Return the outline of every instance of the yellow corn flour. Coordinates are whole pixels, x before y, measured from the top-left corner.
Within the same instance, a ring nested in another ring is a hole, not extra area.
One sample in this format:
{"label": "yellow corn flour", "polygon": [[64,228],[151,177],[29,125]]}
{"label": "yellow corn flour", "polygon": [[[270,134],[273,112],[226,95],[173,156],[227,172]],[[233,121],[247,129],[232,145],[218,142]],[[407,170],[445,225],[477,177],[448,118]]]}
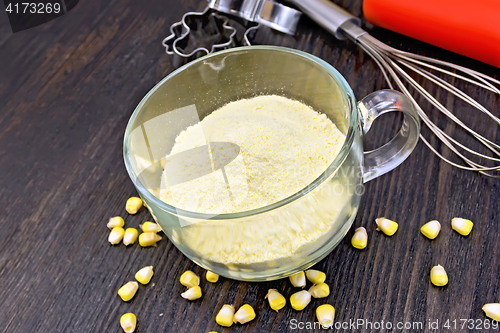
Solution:
{"label": "yellow corn flour", "polygon": [[[179,134],[168,157],[184,152],[182,163],[173,167],[166,163],[160,191],[160,198],[167,203],[181,209],[213,215],[242,212],[270,205],[299,192],[321,175],[336,157],[346,138],[329,119],[303,103],[279,96],[269,95],[232,102],[215,111],[195,125],[189,127]],[[300,199],[273,211],[233,220],[221,220],[199,221],[192,219],[183,219],[184,226],[172,235],[177,241],[206,259],[225,264],[243,264],[262,263],[285,258],[290,258],[305,251],[329,231],[332,227],[339,211],[339,205],[332,204],[328,196],[310,193]],[[227,142],[236,144],[228,148],[220,146],[216,153],[208,148],[213,143]],[[181,178],[189,180],[179,183],[172,181],[174,172],[183,172]],[[207,168],[212,172],[203,172],[196,169]],[[208,153],[202,148],[196,151],[196,147],[207,147]],[[209,156],[204,165],[203,156]],[[236,155],[234,147],[239,147]]]}

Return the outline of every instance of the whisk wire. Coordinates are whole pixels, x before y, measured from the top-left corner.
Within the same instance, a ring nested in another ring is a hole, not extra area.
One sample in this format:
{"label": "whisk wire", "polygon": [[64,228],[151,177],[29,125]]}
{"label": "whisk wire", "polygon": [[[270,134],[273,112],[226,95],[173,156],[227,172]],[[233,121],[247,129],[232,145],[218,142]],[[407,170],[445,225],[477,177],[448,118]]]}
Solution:
{"label": "whisk wire", "polygon": [[[411,64],[406,61],[399,59],[396,60],[403,65],[412,70],[438,85],[443,88],[447,90],[477,109],[482,112],[486,114],[496,122],[500,124],[500,119],[495,116],[483,106],[476,101],[471,97],[465,93],[448,82],[444,80],[429,72],[427,72],[419,67]],[[470,81],[484,88],[485,87],[472,80]]]}
{"label": "whisk wire", "polygon": [[[409,83],[414,87],[431,103],[439,110],[457,124],[476,138],[487,147],[496,154],[500,156],[500,153],[491,146],[494,146],[500,148],[498,145],[488,140],[467,126],[458,118],[445,107],[433,96],[420,85],[410,77],[401,69],[401,74],[405,76]],[[429,73],[422,73],[422,76],[426,77],[431,81],[441,86],[458,97],[465,100],[466,102],[470,102],[465,98],[463,98],[461,94],[465,95],[466,97],[470,97],[454,87],[452,87],[458,91],[462,94],[457,93],[443,85],[434,77]],[[411,69],[419,73],[417,68],[413,68]],[[446,81],[440,80],[443,82],[449,85]],[[474,106],[474,104],[468,103]],[[482,107],[481,105],[478,106]]]}
{"label": "whisk wire", "polygon": [[399,57],[413,63],[417,64],[442,73],[462,80],[479,86],[483,88],[491,91],[495,93],[500,94],[500,90],[496,88],[493,84],[481,77],[476,75],[472,72],[467,74],[475,78],[477,81],[472,79],[452,72],[436,66],[418,60],[411,57],[408,57],[403,55],[399,55]]}
{"label": "whisk wire", "polygon": [[[500,165],[492,166],[483,165],[470,159],[458,150],[457,147],[477,157],[493,162],[500,162],[500,159],[485,155],[460,143],[434,124],[412,96],[401,78],[448,118],[474,137],[494,154],[500,156],[499,145],[487,139],[466,125],[425,89],[400,66],[412,71],[430,81],[454,95],[488,116],[495,122],[500,124],[500,119],[470,96],[447,81],[428,71],[423,68],[431,69],[454,78],[459,79],[500,95],[500,90],[493,85],[500,85],[500,81],[473,70],[443,61],[395,49],[385,44],[365,32],[364,35],[351,36],[365,52],[371,56],[381,70],[384,77],[390,88],[394,89],[393,82],[415,105],[422,120],[431,131],[436,135],[440,141],[469,166],[465,166],[452,161],[441,154],[420,134],[422,140],[437,156],[450,165],[466,170],[474,170],[491,177],[500,178],[500,175],[493,174],[489,171],[500,172]],[[437,65],[444,66],[463,73],[469,77],[464,76],[436,66]]]}
{"label": "whisk wire", "polygon": [[[480,72],[465,67],[441,60],[400,50],[383,43],[367,33],[363,35],[368,35],[371,43],[377,45],[382,52],[386,52],[399,55],[399,57],[412,59],[415,61],[421,60],[424,66],[433,66],[429,63],[440,65],[446,67],[452,68],[468,75],[472,76],[476,78],[480,77],[485,80],[495,84],[500,85],[500,81]],[[447,71],[442,68],[434,66],[433,69],[440,71]],[[495,87],[490,85],[498,94],[500,91]],[[458,74],[450,72],[452,76],[458,75]]]}

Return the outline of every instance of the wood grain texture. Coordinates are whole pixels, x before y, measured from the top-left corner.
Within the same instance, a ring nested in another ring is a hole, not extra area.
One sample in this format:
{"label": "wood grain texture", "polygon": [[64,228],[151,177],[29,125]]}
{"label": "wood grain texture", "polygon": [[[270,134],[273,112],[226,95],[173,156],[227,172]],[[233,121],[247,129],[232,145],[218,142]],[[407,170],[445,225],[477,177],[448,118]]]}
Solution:
{"label": "wood grain texture", "polygon": [[[355,226],[366,226],[369,236],[368,248],[361,252],[350,247],[351,230],[340,245],[316,267],[326,272],[332,294],[324,300],[314,300],[303,312],[296,312],[288,306],[277,313],[270,310],[264,297],[269,288],[276,288],[289,298],[294,289],[287,280],[264,283],[245,283],[222,278],[214,285],[202,279],[203,299],[195,302],[184,301],[179,295],[185,289],[177,281],[184,270],[190,269],[201,275],[205,272],[188,260],[166,238],[155,248],[109,246],[106,222],[110,216],[119,215],[126,217],[126,225],[135,227],[151,218],[145,209],[133,217],[125,212],[125,200],[136,193],[122,162],[122,143],[125,126],[134,108],[149,89],[173,69],[168,55],[164,54],[160,41],[169,34],[169,26],[187,12],[204,6],[197,0],[172,1],[90,0],[81,2],[70,12],[52,22],[12,35],[5,15],[0,15],[0,200],[0,332],[120,332],[119,319],[123,313],[134,312],[138,318],[138,332],[290,332],[290,320],[313,321],[316,306],[328,302],[336,308],[336,322],[363,319],[373,322],[419,322],[485,318],[481,310],[484,303],[500,301],[499,181],[451,167],[442,162],[420,142],[408,160],[395,170],[366,184]],[[352,42],[337,40],[307,19],[303,19],[296,36],[288,36],[264,29],[255,36],[255,43],[281,45],[309,52],[326,60],[341,72],[352,87],[357,99],[386,86],[381,73],[374,62]],[[454,62],[500,78],[500,70],[382,29],[370,29],[375,37],[397,48]],[[454,98],[427,83],[426,87],[440,98],[468,123],[476,125],[490,138],[500,143],[500,131]],[[215,323],[216,313],[224,303],[238,305],[252,303],[258,316],[249,324],[223,329]],[[130,303],[123,303],[115,293],[122,284],[132,279],[136,271],[147,264],[156,267],[152,284],[141,288]],[[376,122],[365,142],[366,149],[378,147],[388,140],[399,126],[398,116],[385,116]],[[500,98],[463,83],[456,83],[499,116]],[[375,231],[374,218],[384,216],[400,221],[400,230],[391,239]],[[455,215],[475,220],[474,230],[468,238],[451,231],[449,222]],[[449,286],[434,288],[429,281],[429,269],[436,264],[444,265],[450,277]],[[455,127],[448,125],[442,115],[423,103],[432,120],[468,144],[476,144]],[[434,242],[419,234],[420,225],[432,219],[442,220],[443,230]],[[361,18],[361,0],[334,1]],[[424,127],[422,132],[445,156],[450,154]],[[369,332],[378,330],[345,328],[339,332]],[[479,330],[457,329],[449,332],[475,332]]]}

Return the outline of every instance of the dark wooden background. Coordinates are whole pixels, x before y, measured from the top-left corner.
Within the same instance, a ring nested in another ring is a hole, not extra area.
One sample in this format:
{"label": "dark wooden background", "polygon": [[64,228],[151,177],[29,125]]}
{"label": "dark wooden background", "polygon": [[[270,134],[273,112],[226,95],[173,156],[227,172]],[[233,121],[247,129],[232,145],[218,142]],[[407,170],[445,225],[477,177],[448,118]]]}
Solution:
{"label": "dark wooden background", "polygon": [[[336,308],[336,321],[357,320],[403,322],[455,319],[486,319],[481,309],[484,303],[500,301],[500,264],[499,219],[500,181],[451,167],[438,159],[420,142],[408,160],[394,171],[368,183],[355,224],[368,228],[369,246],[365,251],[354,250],[350,244],[351,231],[340,245],[316,267],[326,272],[331,294],[327,299],[315,300],[302,312],[293,311],[289,305],[277,313],[270,310],[264,297],[269,288],[276,288],[289,298],[294,289],[287,280],[264,283],[245,283],[222,278],[215,285],[202,280],[203,298],[192,303],[179,297],[184,288],[178,281],[182,272],[189,269],[203,275],[204,271],[188,260],[166,238],[155,248],[109,246],[106,222],[111,215],[125,216],[127,226],[136,226],[151,218],[145,208],[136,216],[128,216],[124,208],[126,199],[136,193],[122,162],[122,141],[127,120],[142,97],[161,79],[173,70],[170,57],[164,53],[161,40],[169,34],[169,26],[186,12],[202,8],[202,0],[165,1],[83,0],[69,13],[47,24],[14,34],[10,30],[6,15],[0,15],[0,332],[121,332],[119,317],[130,310],[138,316],[138,332],[289,332],[289,320],[312,321],[317,305],[328,302]],[[382,74],[371,59],[351,42],[338,41],[309,20],[304,18],[295,37],[263,30],[256,36],[255,43],[282,45],[310,52],[328,61],[344,75],[358,98],[385,86]],[[379,39],[401,49],[454,62],[500,78],[500,70],[376,27],[369,31]],[[496,142],[500,142],[499,128],[448,94],[424,84],[460,116]],[[252,323],[223,329],[214,322],[217,312],[224,303],[239,305],[250,302],[258,315]],[[147,265],[156,267],[152,284],[141,288],[130,303],[123,303],[115,293],[140,268]],[[365,141],[366,148],[375,148],[388,140],[399,126],[400,117],[387,115],[377,122]],[[456,83],[498,116],[500,97],[462,83]],[[374,218],[385,216],[401,222],[397,235],[390,238],[375,231]],[[476,223],[470,237],[462,237],[450,229],[450,219],[456,216],[468,217]],[[436,288],[429,283],[429,269],[436,264],[444,265],[451,281],[445,288]],[[441,220],[444,229],[436,240],[430,241],[419,233],[420,225],[431,219]],[[431,118],[449,132],[462,139],[463,133],[450,124],[435,110],[423,103]],[[361,0],[335,1],[361,18]],[[423,133],[447,157],[450,153],[423,127]],[[367,332],[371,330],[346,329],[341,332]],[[464,143],[475,145],[474,140],[464,137]],[[487,330],[457,329],[449,332]]]}

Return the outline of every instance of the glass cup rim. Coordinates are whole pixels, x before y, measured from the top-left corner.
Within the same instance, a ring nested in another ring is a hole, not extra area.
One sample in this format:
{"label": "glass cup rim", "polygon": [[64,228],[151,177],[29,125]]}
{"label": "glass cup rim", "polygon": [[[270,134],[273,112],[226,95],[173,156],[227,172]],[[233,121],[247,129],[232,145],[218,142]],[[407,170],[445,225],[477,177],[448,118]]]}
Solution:
{"label": "glass cup rim", "polygon": [[[130,178],[141,195],[161,209],[175,215],[192,219],[207,220],[233,220],[260,214],[273,210],[286,205],[299,199],[320,185],[334,173],[342,164],[349,153],[353,145],[356,127],[358,126],[358,116],[355,99],[352,90],[344,78],[335,68],[325,61],[311,54],[301,51],[285,47],[275,46],[245,46],[243,47],[236,47],[206,55],[186,64],[175,70],[160,81],[145,95],[135,109],[128,122],[125,130],[123,148],[123,155],[126,168]],[[128,140],[129,136],[132,131],[132,127],[142,108],[152,95],[166,82],[173,78],[184,70],[199,63],[225,54],[246,51],[251,52],[259,50],[275,51],[293,54],[306,59],[324,68],[339,84],[342,88],[345,96],[350,105],[350,115],[349,126],[346,137],[341,149],[336,157],[323,173],[309,184],[297,192],[279,201],[265,206],[242,212],[218,214],[202,213],[185,210],[166,203],[157,197],[141,184],[133,169],[132,164],[128,155]]]}

